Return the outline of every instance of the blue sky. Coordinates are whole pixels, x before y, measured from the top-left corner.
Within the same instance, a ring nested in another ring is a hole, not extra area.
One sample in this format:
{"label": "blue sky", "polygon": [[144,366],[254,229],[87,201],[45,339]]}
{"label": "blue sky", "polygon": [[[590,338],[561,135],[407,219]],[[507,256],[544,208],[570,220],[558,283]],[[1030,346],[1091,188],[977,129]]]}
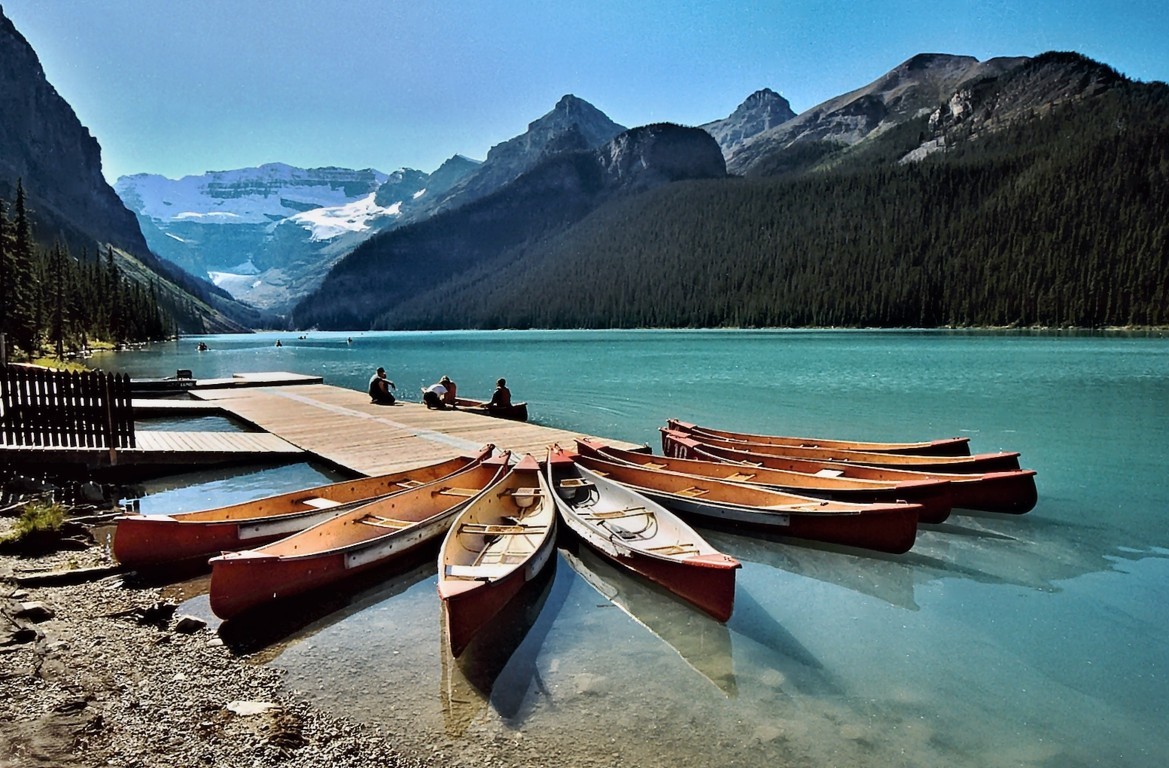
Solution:
{"label": "blue sky", "polygon": [[454,153],[482,159],[490,147],[522,132],[566,93],[575,93],[627,127],[662,121],[697,124],[724,117],[758,88],[769,87],[787,97],[796,113],[870,82],[918,52],[953,53],[983,58],[1037,54],[1049,50],[1077,50],[1139,80],[1169,80],[1169,0],[1013,0],[696,2],[655,0],[155,0],[0,0],[5,13],[37,51],[48,77],[102,145],[106,178],[141,172],[180,176],[278,161],[305,167],[328,165],[388,171],[407,166],[430,172]]}

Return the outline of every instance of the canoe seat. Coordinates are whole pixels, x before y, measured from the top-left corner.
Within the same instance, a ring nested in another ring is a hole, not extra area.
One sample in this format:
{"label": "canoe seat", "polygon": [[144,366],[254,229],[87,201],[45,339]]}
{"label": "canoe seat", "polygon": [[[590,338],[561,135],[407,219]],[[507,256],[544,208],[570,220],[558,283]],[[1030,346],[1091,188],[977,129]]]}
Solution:
{"label": "canoe seat", "polygon": [[585,478],[566,478],[559,481],[559,487],[563,489],[576,489],[590,487],[594,484]]}
{"label": "canoe seat", "polygon": [[514,566],[509,564],[484,564],[480,565],[447,565],[444,572],[447,577],[488,580],[502,577],[514,570]]}
{"label": "canoe seat", "polygon": [[360,519],[361,523],[378,527],[394,529],[399,529],[408,527],[414,523],[405,521],[373,515],[368,515]]}
{"label": "canoe seat", "polygon": [[695,486],[691,486],[691,487],[677,491],[677,495],[692,497],[697,497],[705,494],[709,492],[709,489],[702,488]]}
{"label": "canoe seat", "polygon": [[393,484],[397,486],[406,489],[416,488],[424,484],[423,482],[416,480],[404,479]]}
{"label": "canoe seat", "polygon": [[690,554],[696,554],[698,550],[696,545],[692,543],[682,543],[676,544],[648,547],[647,550],[658,554],[667,555]]}
{"label": "canoe seat", "polygon": [[749,474],[740,472],[737,472],[724,478],[725,480],[733,482],[744,482],[752,480],[756,475],[754,472]]}
{"label": "canoe seat", "polygon": [[474,496],[480,492],[472,488],[450,487],[443,487],[430,492],[434,495],[442,495],[469,498]]}
{"label": "canoe seat", "polygon": [[327,509],[339,506],[343,503],[334,500],[320,497],[308,497],[298,500],[298,502],[314,509]]}
{"label": "canoe seat", "polygon": [[586,513],[582,513],[582,516],[600,520],[609,520],[641,515],[649,514],[645,507],[629,507],[616,510]]}
{"label": "canoe seat", "polygon": [[640,466],[645,467],[643,468],[658,470],[664,469],[668,466],[665,464],[653,462],[639,462]]}
{"label": "canoe seat", "polygon": [[546,526],[540,525],[527,526],[523,525],[501,525],[470,523],[465,523],[459,526],[459,533],[465,533],[487,535],[518,535],[542,533],[546,530]]}
{"label": "canoe seat", "polygon": [[814,476],[825,477],[838,477],[844,474],[843,470],[825,469],[816,472]]}

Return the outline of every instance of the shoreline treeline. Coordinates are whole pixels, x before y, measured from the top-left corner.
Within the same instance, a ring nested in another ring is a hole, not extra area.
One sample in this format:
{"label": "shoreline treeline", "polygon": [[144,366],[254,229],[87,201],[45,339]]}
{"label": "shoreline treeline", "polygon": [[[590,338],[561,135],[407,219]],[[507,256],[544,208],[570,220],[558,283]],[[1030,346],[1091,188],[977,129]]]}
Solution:
{"label": "shoreline treeline", "polygon": [[107,245],[104,257],[84,249],[78,259],[60,239],[48,248],[38,246],[33,234],[33,226],[22,182],[18,181],[10,215],[8,203],[0,198],[0,329],[9,353],[18,350],[32,360],[48,347],[59,358],[86,349],[92,341],[118,343],[161,340],[174,333],[174,322],[159,306],[156,285],[146,286],[126,279],[116,266],[113,249]]}

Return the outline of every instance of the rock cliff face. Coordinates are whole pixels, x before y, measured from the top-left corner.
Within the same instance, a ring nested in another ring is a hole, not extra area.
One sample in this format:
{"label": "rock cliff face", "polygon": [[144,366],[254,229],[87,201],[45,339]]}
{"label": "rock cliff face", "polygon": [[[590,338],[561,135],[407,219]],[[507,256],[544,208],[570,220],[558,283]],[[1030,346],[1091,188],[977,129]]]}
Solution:
{"label": "rock cliff face", "polygon": [[441,195],[434,195],[418,209],[417,214],[406,220],[418,220],[439,211],[450,210],[477,200],[498,190],[547,159],[566,152],[595,149],[603,145],[625,129],[611,120],[602,112],[586,101],[570,94],[563,96],[551,111],[529,124],[526,132],[493,147],[482,164]]}
{"label": "rock cliff face", "polygon": [[727,157],[733,156],[743,144],[759,134],[772,129],[794,118],[796,114],[786,99],[770,89],[762,89],[749,96],[728,118],[704,124],[700,126],[714,137]]}
{"label": "rock cliff face", "polygon": [[127,210],[102,175],[99,143],[80,122],[72,108],[46,79],[35,51],[0,10],[0,198],[12,202],[17,179],[23,182],[30,211],[38,223],[38,237],[55,237],[61,234],[78,246],[105,242],[132,252],[145,253],[148,249],[132,213]]}
{"label": "rock cliff face", "polygon": [[962,86],[1009,71],[1028,60],[1024,58],[995,58],[982,63],[971,57],[940,54],[918,54],[868,85],[824,102],[775,127],[742,141],[729,152],[727,163],[729,172],[749,175],[757,165],[779,150],[801,143],[828,142],[843,145],[852,145],[921,114],[928,114],[945,102]]}
{"label": "rock cliff face", "polygon": [[670,124],[656,124],[626,131],[613,139],[598,152],[598,160],[610,186],[626,191],[640,191],[678,180],[716,178],[726,177],[726,168],[721,149],[708,133],[700,129],[686,128]]}

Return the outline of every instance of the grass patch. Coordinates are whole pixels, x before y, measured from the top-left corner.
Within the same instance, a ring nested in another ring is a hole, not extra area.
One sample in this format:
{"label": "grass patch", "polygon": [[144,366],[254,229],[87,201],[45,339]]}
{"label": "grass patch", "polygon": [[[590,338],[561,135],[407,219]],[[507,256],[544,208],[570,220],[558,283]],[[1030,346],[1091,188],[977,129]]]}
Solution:
{"label": "grass patch", "polygon": [[20,517],[5,538],[8,542],[18,542],[30,536],[40,533],[47,533],[59,531],[66,519],[66,508],[60,504],[41,501],[33,501],[26,505]]}

